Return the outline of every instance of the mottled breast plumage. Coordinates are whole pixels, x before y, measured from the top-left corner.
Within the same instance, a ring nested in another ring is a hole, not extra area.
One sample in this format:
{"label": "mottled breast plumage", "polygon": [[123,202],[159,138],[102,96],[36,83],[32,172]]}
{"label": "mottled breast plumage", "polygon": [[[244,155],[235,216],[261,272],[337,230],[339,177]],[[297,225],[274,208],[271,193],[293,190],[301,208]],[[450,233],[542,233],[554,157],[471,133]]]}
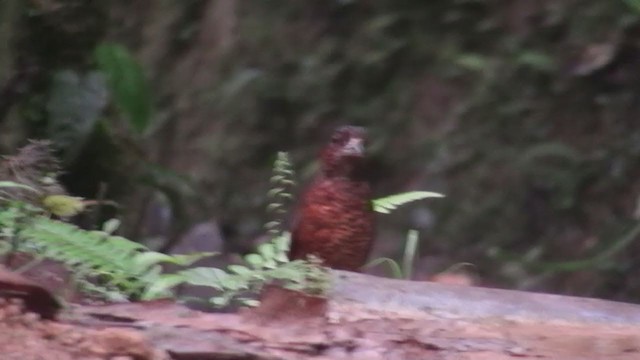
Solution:
{"label": "mottled breast plumage", "polygon": [[323,150],[321,172],[302,195],[297,220],[292,230],[292,242],[289,259],[300,259],[312,254],[320,258],[326,266],[338,269],[357,271],[364,265],[371,250],[375,229],[375,220],[371,202],[371,189],[369,183],[362,179],[361,166],[364,155],[363,150],[364,131],[360,128],[350,127],[336,129],[331,143]]}

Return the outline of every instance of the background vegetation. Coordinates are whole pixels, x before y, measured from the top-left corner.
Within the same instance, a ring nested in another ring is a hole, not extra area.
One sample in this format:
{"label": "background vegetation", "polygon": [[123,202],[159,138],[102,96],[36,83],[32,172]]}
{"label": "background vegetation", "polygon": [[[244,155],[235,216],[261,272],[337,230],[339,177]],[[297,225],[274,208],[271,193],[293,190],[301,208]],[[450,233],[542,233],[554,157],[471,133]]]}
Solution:
{"label": "background vegetation", "polygon": [[[640,177],[639,14],[634,1],[418,0],[119,1],[97,2],[78,0],[0,1],[0,153],[11,153],[29,138],[53,139],[64,161],[63,182],[69,193],[89,198],[117,200],[121,210],[104,209],[103,218],[118,216],[124,221],[120,231],[156,249],[167,250],[189,239],[194,227],[205,222],[219,226],[221,233],[209,232],[192,246],[204,250],[216,243],[228,253],[247,253],[262,236],[271,166],[279,150],[290,150],[302,184],[315,170],[314,156],[327,134],[336,124],[351,123],[367,126],[371,132],[372,168],[378,196],[410,190],[431,190],[447,194],[447,199],[417,203],[381,220],[376,256],[400,257],[407,228],[420,230],[420,257],[416,262],[415,279],[424,279],[459,262],[470,262],[481,284],[637,301],[640,285],[639,209]],[[76,219],[84,227],[96,226],[95,215]]]}

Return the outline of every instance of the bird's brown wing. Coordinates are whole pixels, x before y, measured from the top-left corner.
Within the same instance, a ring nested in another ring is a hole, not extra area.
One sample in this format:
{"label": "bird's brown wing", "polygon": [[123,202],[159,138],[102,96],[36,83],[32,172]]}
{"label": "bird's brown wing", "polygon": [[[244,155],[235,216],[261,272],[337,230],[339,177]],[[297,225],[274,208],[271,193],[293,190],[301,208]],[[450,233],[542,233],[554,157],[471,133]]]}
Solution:
{"label": "bird's brown wing", "polygon": [[309,191],[313,191],[313,189],[319,181],[317,176],[304,186],[304,191],[299,194],[292,208],[296,210],[289,216],[289,229],[291,229],[290,242],[290,246],[288,254],[289,260],[300,259],[304,259],[307,255],[303,253],[305,246],[301,246],[300,229],[303,219],[302,213],[304,212],[307,205],[308,205],[305,200],[305,196]]}

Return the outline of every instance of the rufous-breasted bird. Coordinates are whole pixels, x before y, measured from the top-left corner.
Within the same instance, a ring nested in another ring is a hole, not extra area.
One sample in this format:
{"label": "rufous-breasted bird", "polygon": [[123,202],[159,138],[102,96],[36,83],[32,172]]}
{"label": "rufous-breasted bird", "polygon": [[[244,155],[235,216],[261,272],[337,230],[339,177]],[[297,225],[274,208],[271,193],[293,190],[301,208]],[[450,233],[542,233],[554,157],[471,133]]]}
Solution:
{"label": "rufous-breasted bird", "polygon": [[372,191],[369,183],[364,177],[366,134],[365,128],[352,126],[342,126],[335,130],[329,142],[320,153],[320,171],[300,198],[300,204],[291,234],[290,260],[303,259],[310,255],[314,255],[320,259],[325,266],[342,270],[359,271],[365,263],[372,248],[375,230],[375,219],[371,201]]}

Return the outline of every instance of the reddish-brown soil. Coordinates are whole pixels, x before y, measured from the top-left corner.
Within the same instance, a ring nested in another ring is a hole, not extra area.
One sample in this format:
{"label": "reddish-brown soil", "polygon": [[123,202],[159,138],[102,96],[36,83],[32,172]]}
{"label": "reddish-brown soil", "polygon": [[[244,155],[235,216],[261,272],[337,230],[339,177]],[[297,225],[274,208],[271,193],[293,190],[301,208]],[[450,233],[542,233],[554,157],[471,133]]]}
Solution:
{"label": "reddish-brown soil", "polygon": [[[29,302],[32,296],[42,296],[28,280],[17,289],[15,275],[8,276],[9,281],[0,281],[0,293],[5,298],[19,297],[23,300],[0,300],[0,358],[11,360],[85,359],[134,360],[189,359],[298,359],[334,360],[347,359],[433,359],[492,360],[513,359],[594,360],[598,359],[631,360],[640,358],[640,306],[598,300],[428,283],[398,281],[338,272],[328,300],[270,286],[263,296],[263,307],[254,310],[244,309],[237,313],[204,313],[187,309],[170,301],[100,305],[70,305],[58,312],[53,320],[44,320],[34,313],[51,308],[52,297]],[[30,303],[30,313],[23,310],[22,303]]]}

